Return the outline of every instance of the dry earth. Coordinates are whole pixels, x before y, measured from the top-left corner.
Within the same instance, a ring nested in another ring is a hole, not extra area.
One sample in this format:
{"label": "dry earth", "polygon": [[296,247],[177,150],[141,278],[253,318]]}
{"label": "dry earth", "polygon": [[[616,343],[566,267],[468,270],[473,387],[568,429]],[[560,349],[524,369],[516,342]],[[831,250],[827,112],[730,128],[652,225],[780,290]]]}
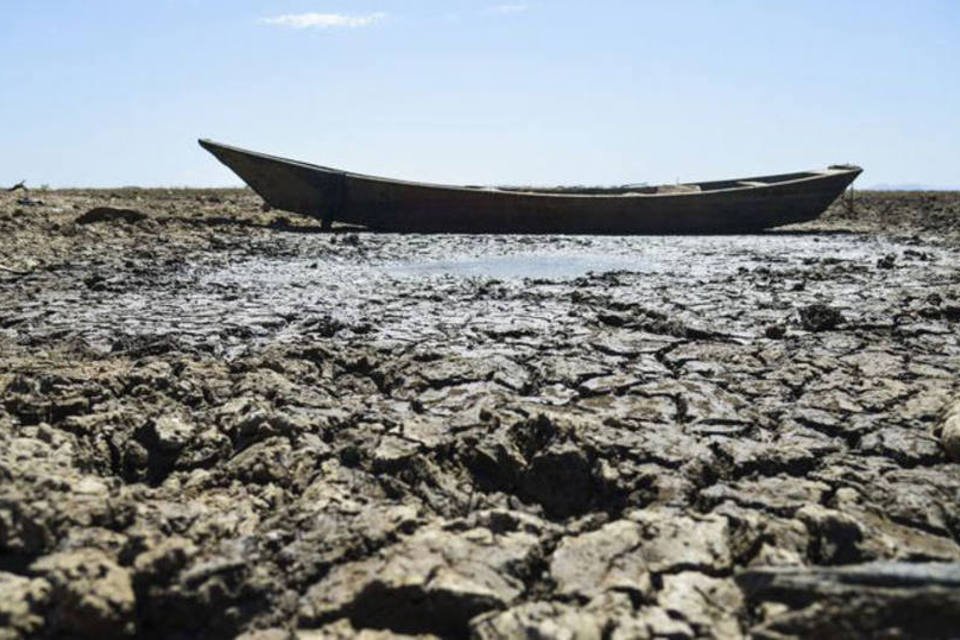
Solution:
{"label": "dry earth", "polygon": [[[960,620],[960,406],[948,420],[960,371],[960,193],[862,193],[852,212],[839,203],[820,221],[783,233],[727,238],[549,238],[320,234],[314,222],[264,213],[250,191],[127,190],[0,193],[0,637],[350,637],[599,638],[951,636]],[[511,256],[532,254],[555,272],[548,277],[513,277]],[[626,267],[580,275],[563,271],[577,261]]]}

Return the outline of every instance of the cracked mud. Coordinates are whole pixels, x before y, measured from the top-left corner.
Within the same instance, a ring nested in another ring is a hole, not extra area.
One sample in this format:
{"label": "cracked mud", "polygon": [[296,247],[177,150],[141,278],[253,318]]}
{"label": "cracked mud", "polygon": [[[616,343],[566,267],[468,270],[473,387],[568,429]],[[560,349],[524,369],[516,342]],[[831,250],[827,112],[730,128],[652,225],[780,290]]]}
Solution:
{"label": "cracked mud", "polygon": [[819,223],[757,236],[657,238],[403,236],[319,231],[317,223],[264,213],[249,191],[51,191],[29,208],[1,195],[0,212],[0,636],[313,638],[418,636],[600,638],[945,636],[960,623],[960,407],[958,400],[960,296],[960,196],[953,194],[862,194],[854,214],[837,205]]}

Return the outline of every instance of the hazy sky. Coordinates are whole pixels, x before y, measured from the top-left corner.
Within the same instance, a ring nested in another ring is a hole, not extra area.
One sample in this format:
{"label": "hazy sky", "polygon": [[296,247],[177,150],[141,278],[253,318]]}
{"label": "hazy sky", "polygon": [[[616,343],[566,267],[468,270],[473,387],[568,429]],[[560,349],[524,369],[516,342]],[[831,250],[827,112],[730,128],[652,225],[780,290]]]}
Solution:
{"label": "hazy sky", "polygon": [[954,1],[624,1],[291,0],[0,0],[0,186],[26,178],[32,185],[233,185],[239,181],[195,144],[198,136],[365,173],[452,183],[597,184],[705,179],[812,168],[849,161],[866,167],[860,186],[908,183],[960,187],[960,2]]}

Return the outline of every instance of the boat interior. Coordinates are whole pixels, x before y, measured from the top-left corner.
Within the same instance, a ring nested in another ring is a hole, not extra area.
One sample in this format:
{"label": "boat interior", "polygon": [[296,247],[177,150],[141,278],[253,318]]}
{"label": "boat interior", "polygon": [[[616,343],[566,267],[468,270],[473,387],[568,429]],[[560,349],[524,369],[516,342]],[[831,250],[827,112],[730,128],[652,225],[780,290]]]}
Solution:
{"label": "boat interior", "polygon": [[[522,193],[535,193],[581,195],[620,195],[697,193],[740,188],[753,188],[830,174],[829,171],[812,171],[707,182],[659,185],[650,185],[642,183],[608,187],[596,186],[563,186],[555,187],[509,186],[487,187],[471,186],[467,188]],[[845,169],[845,167],[836,166],[830,169]]]}

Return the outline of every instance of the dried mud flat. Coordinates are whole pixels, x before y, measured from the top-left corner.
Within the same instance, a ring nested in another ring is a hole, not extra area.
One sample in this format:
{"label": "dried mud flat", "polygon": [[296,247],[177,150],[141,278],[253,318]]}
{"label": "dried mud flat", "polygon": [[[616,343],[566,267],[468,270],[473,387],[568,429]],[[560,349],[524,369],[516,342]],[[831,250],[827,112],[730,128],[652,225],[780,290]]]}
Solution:
{"label": "dried mud flat", "polygon": [[863,194],[853,214],[838,204],[821,221],[786,233],[712,238],[548,238],[321,234],[312,222],[263,213],[249,191],[46,191],[0,198],[0,637],[304,637],[389,636],[595,638],[950,636],[960,621],[960,452],[960,411],[949,421],[960,369],[960,194]]}

